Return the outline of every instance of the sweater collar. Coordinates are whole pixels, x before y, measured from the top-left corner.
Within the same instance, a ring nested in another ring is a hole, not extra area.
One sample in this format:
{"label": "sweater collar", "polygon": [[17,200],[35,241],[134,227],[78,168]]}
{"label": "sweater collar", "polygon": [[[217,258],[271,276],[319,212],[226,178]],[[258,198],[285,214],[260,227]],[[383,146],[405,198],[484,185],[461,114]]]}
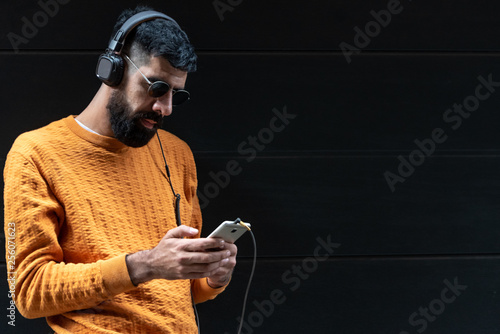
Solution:
{"label": "sweater collar", "polygon": [[83,128],[77,123],[75,119],[76,115],[71,115],[64,119],[66,126],[75,134],[79,137],[89,142],[104,148],[111,151],[120,151],[127,150],[129,147],[121,142],[115,138],[101,135],[91,132]]}

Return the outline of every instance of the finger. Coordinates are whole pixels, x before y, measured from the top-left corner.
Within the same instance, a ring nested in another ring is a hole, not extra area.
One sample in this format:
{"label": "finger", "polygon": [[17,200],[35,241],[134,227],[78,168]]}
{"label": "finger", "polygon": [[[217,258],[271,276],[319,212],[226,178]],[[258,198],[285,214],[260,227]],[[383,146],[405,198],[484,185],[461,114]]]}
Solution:
{"label": "finger", "polygon": [[[181,275],[183,276],[178,278],[180,279],[198,279],[202,278],[211,277],[212,276],[212,272],[192,272],[194,273],[185,274]],[[218,270],[220,269],[216,269],[215,272]]]}
{"label": "finger", "polygon": [[232,243],[228,243],[226,242],[224,246],[224,250],[225,249],[230,251],[232,255],[236,255],[237,254],[237,250],[238,250],[236,245]]}
{"label": "finger", "polygon": [[222,272],[226,272],[228,271],[224,267],[229,260],[227,258],[220,261],[208,264],[204,264],[192,265],[187,267],[183,270],[185,274],[189,275],[195,273],[203,274],[205,276],[209,276],[214,275],[214,273]]}
{"label": "finger", "polygon": [[170,230],[169,230],[165,236],[167,238],[177,238],[192,237],[197,235],[198,234],[198,230],[188,226],[182,225]]}
{"label": "finger", "polygon": [[173,275],[173,279],[190,279],[206,277],[217,275],[227,275],[228,270],[221,266],[228,260],[224,260],[216,263],[201,265],[194,265],[177,268],[176,272]]}
{"label": "finger", "polygon": [[185,266],[196,265],[205,265],[215,263],[219,263],[219,262],[229,258],[231,256],[231,252],[227,250],[220,250],[222,251],[206,252],[183,252],[180,256],[179,263]]}
{"label": "finger", "polygon": [[185,250],[188,251],[197,252],[216,251],[223,250],[225,247],[225,242],[223,239],[217,238],[200,238],[202,239],[197,239],[193,242],[186,246]]}
{"label": "finger", "polygon": [[233,270],[231,269],[227,269],[223,267],[220,267],[214,271],[208,277],[211,282],[215,284],[212,285],[222,286],[227,284],[231,278]]}

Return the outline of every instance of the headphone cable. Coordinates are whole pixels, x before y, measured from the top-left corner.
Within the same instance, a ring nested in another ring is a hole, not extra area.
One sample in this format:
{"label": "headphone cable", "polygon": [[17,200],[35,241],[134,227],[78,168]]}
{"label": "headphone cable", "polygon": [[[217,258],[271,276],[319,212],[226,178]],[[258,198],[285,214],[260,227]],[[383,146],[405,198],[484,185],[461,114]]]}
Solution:
{"label": "headphone cable", "polygon": [[168,182],[175,198],[175,207],[176,221],[178,226],[182,225],[181,224],[180,215],[180,208],[179,208],[181,196],[180,194],[176,194],[172,184],[171,179],[170,173],[166,159],[162,145],[158,132],[157,130],[156,133],[160,147],[162,154],[166,172],[168,178]]}
{"label": "headphone cable", "polygon": [[253,243],[254,248],[253,261],[252,267],[247,286],[244,297],[242,312],[240,320],[240,323],[237,334],[240,334],[242,329],[247,301],[251,284],[254,274],[256,265],[257,255],[257,247],[255,238],[253,232],[249,230]]}
{"label": "headphone cable", "polygon": [[[252,280],[254,275],[256,265],[257,255],[257,250],[256,241],[253,233],[249,228],[248,230],[250,233],[253,243],[254,248],[252,269],[251,270],[244,297],[242,311],[239,328],[237,333],[240,334],[242,329],[246,307],[248,297]],[[176,199],[175,203],[176,207],[176,215],[177,225],[180,225],[180,213],[179,206],[181,195],[175,193],[171,180],[170,173],[159,135],[157,130],[156,133],[161,150],[163,158],[165,164],[165,168],[168,178],[168,182],[174,195]],[[196,306],[194,302],[194,297],[191,290],[192,303],[195,314],[196,321],[198,329],[198,333],[201,333],[199,317]]]}

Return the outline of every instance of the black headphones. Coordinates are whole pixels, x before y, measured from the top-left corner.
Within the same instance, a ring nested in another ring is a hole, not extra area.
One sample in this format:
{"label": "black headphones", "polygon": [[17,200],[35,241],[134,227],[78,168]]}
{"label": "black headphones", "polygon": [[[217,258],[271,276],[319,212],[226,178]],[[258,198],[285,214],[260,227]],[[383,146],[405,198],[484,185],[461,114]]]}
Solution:
{"label": "black headphones", "polygon": [[131,17],[124,23],[111,40],[105,52],[99,58],[96,69],[96,76],[108,86],[117,86],[121,82],[124,71],[124,60],[120,54],[127,36],[136,26],[144,22],[159,18],[161,18],[173,22],[176,26],[180,28],[176,21],[164,14],[156,11],[145,11],[136,14]]}

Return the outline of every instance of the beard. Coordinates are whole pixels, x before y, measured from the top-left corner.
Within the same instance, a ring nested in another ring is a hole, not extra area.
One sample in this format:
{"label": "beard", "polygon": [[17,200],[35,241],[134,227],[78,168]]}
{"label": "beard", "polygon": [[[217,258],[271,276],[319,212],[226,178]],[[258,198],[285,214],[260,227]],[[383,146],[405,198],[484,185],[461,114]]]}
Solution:
{"label": "beard", "polygon": [[[111,95],[107,105],[107,109],[109,113],[111,126],[116,139],[128,146],[133,147],[141,147],[147,144],[161,126],[162,120],[162,116],[153,111],[140,111],[134,112],[128,103],[124,94],[118,90],[114,90]],[[155,121],[156,123],[152,129],[149,129],[144,126],[141,121],[142,118],[146,118]]]}

